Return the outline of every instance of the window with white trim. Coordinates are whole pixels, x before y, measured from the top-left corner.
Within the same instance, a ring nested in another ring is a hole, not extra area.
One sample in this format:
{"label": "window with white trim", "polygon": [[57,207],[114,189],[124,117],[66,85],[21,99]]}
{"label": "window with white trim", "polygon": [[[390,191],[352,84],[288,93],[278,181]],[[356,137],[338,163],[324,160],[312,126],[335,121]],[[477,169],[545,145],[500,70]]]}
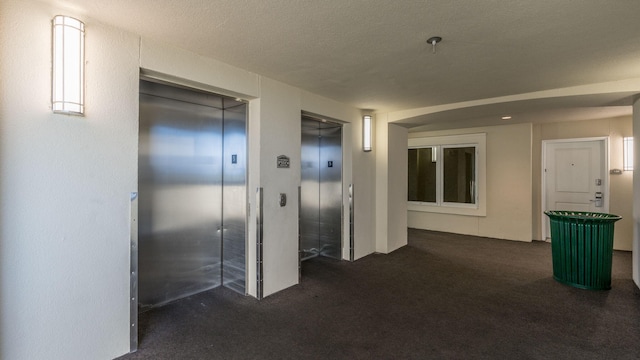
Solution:
{"label": "window with white trim", "polygon": [[418,138],[409,138],[408,159],[408,192],[409,210],[425,211],[469,215],[485,216],[485,206],[482,194],[485,188],[484,179],[486,134],[471,134],[465,135]]}

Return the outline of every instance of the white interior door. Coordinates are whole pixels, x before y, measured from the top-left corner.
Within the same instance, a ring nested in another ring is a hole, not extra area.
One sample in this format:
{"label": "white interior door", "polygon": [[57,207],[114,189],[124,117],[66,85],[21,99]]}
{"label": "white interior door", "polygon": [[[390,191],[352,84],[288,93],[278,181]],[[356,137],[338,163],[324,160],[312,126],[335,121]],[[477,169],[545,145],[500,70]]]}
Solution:
{"label": "white interior door", "polygon": [[[561,210],[599,212],[608,212],[607,206],[609,202],[605,200],[606,188],[606,165],[605,140],[587,141],[548,142],[546,146],[544,173],[545,179],[545,210]],[[549,238],[550,234],[548,218],[544,215],[545,227],[545,238]]]}

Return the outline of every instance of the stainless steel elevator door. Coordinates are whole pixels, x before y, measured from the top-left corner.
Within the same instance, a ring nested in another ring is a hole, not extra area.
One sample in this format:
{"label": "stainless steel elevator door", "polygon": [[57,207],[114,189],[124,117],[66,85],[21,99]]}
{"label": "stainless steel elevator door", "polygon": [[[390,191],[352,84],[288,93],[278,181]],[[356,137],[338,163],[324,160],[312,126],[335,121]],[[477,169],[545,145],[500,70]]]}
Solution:
{"label": "stainless steel elevator door", "polygon": [[325,256],[341,260],[342,234],[342,128],[339,124],[320,122],[314,119],[303,117],[302,121],[301,150],[301,184],[300,225],[300,248],[302,260],[318,256]]}
{"label": "stainless steel elevator door", "polygon": [[301,178],[299,223],[301,256],[303,260],[318,255],[320,247],[319,240],[320,213],[319,174],[319,154],[320,146],[318,125],[313,120],[303,120],[302,124],[301,147]]}
{"label": "stainless steel elevator door", "polygon": [[[246,170],[247,147],[246,138],[246,104],[240,104],[230,107],[225,107],[223,127],[224,139],[223,197],[223,242],[222,246],[223,256],[223,285],[236,291],[244,294],[246,289],[245,279],[246,259]],[[229,101],[225,99],[225,105]]]}
{"label": "stainless steel elevator door", "polygon": [[[223,283],[223,270],[229,270],[229,282],[234,289],[244,293],[245,191],[246,157],[245,125],[246,105],[242,104],[234,111],[229,111],[228,136],[225,132],[224,98],[216,96],[141,80],[140,87],[138,239],[139,243],[138,260],[139,306],[143,308],[160,305],[193,294],[219,286]],[[232,271],[223,261],[226,255],[239,268]],[[223,237],[227,245],[223,247]]]}
{"label": "stainless steel elevator door", "polygon": [[319,239],[321,254],[332,258],[340,259],[341,255],[342,231],[341,227],[342,221],[342,152],[341,143],[342,127],[320,128],[320,159],[319,168],[320,172],[319,191],[320,206],[319,225]]}

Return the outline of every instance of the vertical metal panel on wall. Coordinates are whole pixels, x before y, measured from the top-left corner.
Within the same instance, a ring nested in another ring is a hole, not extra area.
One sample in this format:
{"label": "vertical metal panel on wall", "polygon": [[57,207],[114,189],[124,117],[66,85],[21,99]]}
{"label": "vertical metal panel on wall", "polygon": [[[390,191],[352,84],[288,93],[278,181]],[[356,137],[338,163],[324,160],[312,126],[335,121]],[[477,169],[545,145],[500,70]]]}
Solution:
{"label": "vertical metal panel on wall", "polygon": [[263,201],[263,188],[257,188],[256,201],[256,205],[257,209],[256,214],[256,223],[257,227],[256,236],[256,277],[257,285],[256,298],[260,301],[263,297],[264,284],[263,273]]}
{"label": "vertical metal panel on wall", "polygon": [[[298,282],[301,282],[302,276],[302,263],[303,253],[301,243],[301,232],[299,228],[298,241]],[[298,221],[299,227],[301,223],[301,208],[302,204],[301,199],[301,186],[298,186]]]}
{"label": "vertical metal panel on wall", "polygon": [[355,259],[355,253],[354,224],[355,226],[354,219],[355,201],[354,185],[350,183],[349,188],[349,261],[353,262]]}
{"label": "vertical metal panel on wall", "polygon": [[138,347],[138,196],[137,192],[132,192],[130,195],[130,301],[130,352],[135,352]]}

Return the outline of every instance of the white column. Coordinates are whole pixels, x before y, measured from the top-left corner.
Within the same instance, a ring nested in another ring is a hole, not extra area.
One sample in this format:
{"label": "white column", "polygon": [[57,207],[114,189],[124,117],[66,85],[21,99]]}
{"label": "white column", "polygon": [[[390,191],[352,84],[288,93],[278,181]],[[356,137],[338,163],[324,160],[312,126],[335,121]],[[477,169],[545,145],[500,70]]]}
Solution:
{"label": "white column", "polygon": [[375,148],[376,156],[376,251],[382,253],[389,253],[407,244],[407,141],[408,133],[407,129],[387,122],[387,114],[377,115],[375,120],[376,136]]}
{"label": "white column", "polygon": [[375,168],[376,178],[375,185],[376,189],[375,196],[376,203],[375,208],[375,251],[379,253],[388,253],[388,223],[387,219],[389,210],[388,205],[388,133],[388,129],[387,114],[379,114],[375,116],[374,124],[375,130],[375,137],[374,148],[376,160]]}
{"label": "white column", "polygon": [[388,224],[388,235],[387,244],[389,252],[397,249],[403,246],[407,245],[407,219],[408,215],[407,211],[408,177],[408,130],[398,125],[388,124],[388,181],[387,198],[388,214],[387,218]]}

